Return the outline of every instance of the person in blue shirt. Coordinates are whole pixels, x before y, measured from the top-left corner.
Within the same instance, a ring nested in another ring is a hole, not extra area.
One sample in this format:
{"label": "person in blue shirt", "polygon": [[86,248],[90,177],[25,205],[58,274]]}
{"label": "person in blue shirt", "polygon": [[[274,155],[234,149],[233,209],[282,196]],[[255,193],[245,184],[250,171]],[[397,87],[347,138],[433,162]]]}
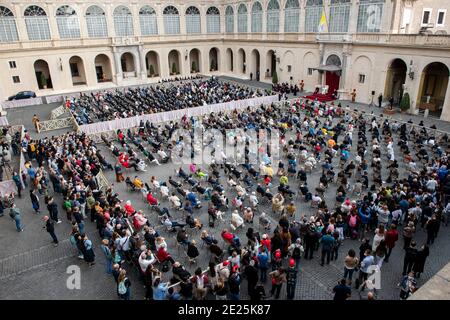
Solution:
{"label": "person in blue shirt", "polygon": [[168,283],[162,283],[160,277],[157,277],[154,282],[153,287],[154,285],[153,295],[153,299],[156,300],[166,300],[167,296],[168,287]]}
{"label": "person in blue shirt", "polygon": [[356,288],[358,288],[359,284],[363,284],[367,279],[370,271],[371,266],[374,265],[375,261],[374,262],[374,257],[371,253],[371,249],[366,249],[365,253],[364,254],[364,258],[361,262],[359,275],[358,280],[356,283]]}
{"label": "person in blue shirt", "polygon": [[260,270],[260,281],[264,283],[266,282],[267,278],[267,271],[269,267],[268,264],[269,257],[266,249],[265,251],[263,247],[260,247],[259,254],[257,255],[258,263],[259,261],[258,266]]}
{"label": "person in blue shirt", "polygon": [[336,242],[335,238],[331,235],[331,230],[329,230],[321,239],[320,241],[322,246],[321,265],[322,266],[324,266],[325,256],[327,257],[327,264],[330,264],[331,254],[331,252],[336,243]]}

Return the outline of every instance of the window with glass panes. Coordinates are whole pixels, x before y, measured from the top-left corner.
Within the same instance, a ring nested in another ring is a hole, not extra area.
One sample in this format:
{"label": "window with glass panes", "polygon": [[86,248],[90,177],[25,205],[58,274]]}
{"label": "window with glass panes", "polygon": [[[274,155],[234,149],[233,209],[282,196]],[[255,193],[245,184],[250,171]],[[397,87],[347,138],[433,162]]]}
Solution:
{"label": "window with glass panes", "polygon": [[108,37],[107,24],[104,10],[98,6],[93,5],[89,7],[86,12],[86,22],[87,26],[88,36],[92,38],[101,37]]}
{"label": "window with glass panes", "polygon": [[149,6],[145,6],[140,9],[139,13],[140,27],[141,31],[141,35],[145,36],[152,35],[156,35],[158,34],[157,23],[156,13],[154,9]]}
{"label": "window with glass panes", "polygon": [[186,13],[186,33],[189,34],[196,34],[201,33],[201,20],[200,13],[199,9],[193,6],[191,6],[187,8]]}
{"label": "window with glass panes", "polygon": [[14,15],[13,14],[11,10],[6,7],[2,6],[0,6],[0,42],[11,42],[18,41],[18,35],[17,28]]}
{"label": "window with glass panes", "polygon": [[48,22],[48,18],[45,11],[39,6],[32,5],[32,6],[27,7],[24,13],[25,22],[28,36],[29,40],[48,40],[51,38],[49,26]]}
{"label": "window with glass panes", "polygon": [[209,7],[206,13],[207,23],[207,33],[220,33],[220,11],[215,7]]}
{"label": "window with glass panes", "polygon": [[233,33],[234,31],[234,12],[233,7],[229,6],[226,9],[225,15],[226,23],[226,32],[229,33]]}
{"label": "window with glass panes", "polygon": [[251,32],[257,33],[262,32],[262,21],[263,13],[262,6],[259,2],[255,2],[252,7],[251,22]]}
{"label": "window with glass panes", "polygon": [[359,3],[358,15],[357,24],[357,32],[366,33],[377,32],[381,32],[381,24],[384,4],[384,0],[360,0]]}
{"label": "window with glass panes", "polygon": [[115,30],[116,36],[124,37],[131,36],[134,34],[133,27],[133,18],[131,12],[128,7],[124,6],[118,6],[114,11],[113,13]]}
{"label": "window with glass panes", "polygon": [[56,12],[56,18],[59,34],[61,39],[80,38],[80,30],[78,18],[75,10],[71,6],[65,5],[58,8]]}
{"label": "window with glass panes", "polygon": [[321,0],[307,0],[306,6],[305,9],[305,32],[308,32],[313,33],[317,32],[321,17],[323,8],[323,1]]}
{"label": "window with glass panes", "polygon": [[164,9],[163,13],[165,34],[179,34],[180,32],[180,23],[179,14],[178,10],[174,7],[173,6],[169,6]]}
{"label": "window with glass panes", "polygon": [[267,12],[267,32],[279,32],[279,21],[280,9],[279,4],[277,0],[272,0],[268,3]]}
{"label": "window with glass panes", "polygon": [[246,5],[242,4],[241,3],[238,9],[238,32],[241,33],[247,33],[248,31],[248,16],[247,9]]}
{"label": "window with glass panes", "polygon": [[289,0],[286,2],[285,9],[285,21],[284,32],[298,32],[299,30],[300,9],[299,2],[298,0]]}
{"label": "window with glass panes", "polygon": [[329,21],[329,33],[344,33],[348,32],[349,19],[350,11],[350,0],[331,0],[330,8]]}

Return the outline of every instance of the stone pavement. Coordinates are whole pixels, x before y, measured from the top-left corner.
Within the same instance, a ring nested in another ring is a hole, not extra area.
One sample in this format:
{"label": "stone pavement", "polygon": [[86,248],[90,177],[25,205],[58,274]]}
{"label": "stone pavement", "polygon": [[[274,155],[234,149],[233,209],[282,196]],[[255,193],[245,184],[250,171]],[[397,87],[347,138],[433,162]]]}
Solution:
{"label": "stone pavement", "polygon": [[[51,239],[44,229],[41,217],[32,213],[27,189],[22,199],[17,199],[16,204],[22,211],[25,232],[16,233],[14,223],[6,213],[0,220],[0,241],[1,245],[0,254],[0,299],[116,299],[114,280],[104,272],[104,258],[100,250],[100,240],[93,223],[86,221],[86,233],[94,242],[97,264],[90,268],[76,257],[76,251],[69,243],[70,224],[66,220],[60,206],[60,216],[64,223],[56,225],[56,233],[60,240],[60,245],[56,248],[51,245]],[[343,260],[350,247],[358,251],[360,242],[346,239],[339,250],[339,259],[321,268],[319,261],[319,252],[315,251],[314,260],[302,261],[296,289],[296,299],[306,300],[315,299],[332,299],[331,290],[343,274]],[[399,296],[397,285],[401,278],[401,271],[403,264],[402,239],[397,244],[388,263],[384,264],[381,271],[381,289],[378,293],[378,299],[396,300]],[[114,183],[114,173],[108,170],[105,174],[122,200],[131,200],[136,209],[142,209],[165,238],[173,255],[183,263],[187,263],[184,252],[176,248],[175,235],[159,227],[155,213],[151,212],[139,193],[133,193],[127,190],[124,183],[118,184]],[[425,266],[425,272],[419,280],[419,285],[423,284],[450,261],[450,246],[449,227],[442,226],[435,244],[431,246],[430,255]],[[147,168],[147,172],[138,174],[147,183],[154,174],[160,180],[165,180],[174,173],[175,167],[171,164],[157,166],[153,164]],[[69,290],[66,286],[67,277],[66,270],[69,265],[79,265],[81,269],[81,290]],[[129,272],[132,285],[132,299],[143,299],[144,289],[138,279],[137,272],[134,270]],[[190,232],[192,238],[196,239],[201,253],[198,265],[205,269],[210,256],[201,245],[200,231]],[[308,216],[314,213],[309,203],[296,199],[297,213],[295,218],[299,219],[301,214]],[[318,184],[320,167],[308,175],[308,183],[312,189]],[[332,206],[336,192],[336,187],[333,183],[328,189],[325,196],[327,203]],[[195,211],[196,215],[208,230],[206,204],[201,210]],[[115,160],[111,153],[105,146],[101,145],[102,154],[113,164]],[[211,232],[218,236],[222,228],[229,227],[229,223],[219,223]],[[415,238],[419,246],[425,242],[425,233],[419,230]],[[245,243],[247,226],[237,232],[241,240]],[[170,212],[178,219],[184,219],[183,212]],[[242,297],[247,298],[245,279],[242,288]],[[279,217],[272,213],[268,212],[275,225]],[[400,175],[405,171],[404,162],[400,160]],[[256,219],[254,229],[262,233]],[[359,299],[358,294],[353,290],[352,299]],[[134,177],[134,171],[130,170],[124,174]],[[291,189],[297,185],[296,181],[290,181]],[[62,201],[60,196],[55,196],[56,200],[60,205]],[[283,286],[281,299],[285,297],[285,286]],[[187,266],[192,272],[197,266]],[[166,200],[161,204],[170,208]],[[226,216],[229,222],[230,210]],[[47,213],[46,208],[41,208],[43,212]],[[337,158],[333,164],[337,167]],[[234,192],[227,190],[227,195]],[[381,150],[385,157],[385,149]],[[382,176],[386,177],[385,169]],[[261,206],[262,211],[267,206]]]}

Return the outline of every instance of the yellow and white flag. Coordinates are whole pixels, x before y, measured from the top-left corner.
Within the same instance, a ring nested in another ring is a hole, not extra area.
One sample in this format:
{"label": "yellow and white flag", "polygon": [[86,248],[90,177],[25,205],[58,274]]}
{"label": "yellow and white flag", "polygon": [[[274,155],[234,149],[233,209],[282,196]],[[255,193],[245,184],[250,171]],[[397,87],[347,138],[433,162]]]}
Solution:
{"label": "yellow and white flag", "polygon": [[322,13],[322,15],[319,24],[318,29],[318,33],[324,33],[328,29],[326,16],[325,12],[325,8],[323,8]]}

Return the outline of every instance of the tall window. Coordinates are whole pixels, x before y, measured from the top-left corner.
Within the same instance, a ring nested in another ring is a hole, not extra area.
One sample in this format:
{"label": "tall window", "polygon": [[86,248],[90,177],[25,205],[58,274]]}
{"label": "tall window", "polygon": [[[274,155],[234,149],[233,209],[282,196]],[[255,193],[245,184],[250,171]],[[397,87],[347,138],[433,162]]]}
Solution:
{"label": "tall window", "polygon": [[179,34],[180,32],[180,26],[179,13],[177,9],[175,7],[171,6],[166,6],[163,12],[164,22],[165,34]]}
{"label": "tall window", "polygon": [[86,12],[86,20],[87,26],[88,36],[92,38],[101,37],[108,37],[107,24],[104,10],[98,6],[93,5],[88,8]]}
{"label": "tall window", "polygon": [[0,6],[0,42],[11,42],[18,41],[18,34],[14,16],[12,12],[7,8],[3,6]]}
{"label": "tall window", "polygon": [[139,17],[140,23],[141,35],[145,36],[152,35],[156,35],[158,34],[157,23],[156,13],[154,9],[147,5],[143,7],[142,7],[139,12]]}
{"label": "tall window", "polygon": [[132,14],[128,7],[122,5],[115,8],[115,9],[113,13],[115,29],[116,36],[124,37],[131,36],[134,34],[133,27],[133,19]]}
{"label": "tall window", "polygon": [[48,19],[46,13],[42,8],[38,6],[33,5],[28,7],[27,7],[24,13],[25,21],[29,40],[48,40],[51,38],[50,31],[48,23]]}
{"label": "tall window", "polygon": [[285,21],[284,32],[298,32],[299,30],[299,26],[300,10],[299,1],[297,0],[287,0],[285,7]]}
{"label": "tall window", "polygon": [[357,24],[357,32],[365,33],[376,32],[381,32],[381,24],[384,2],[384,0],[359,0],[359,8]]}
{"label": "tall window", "polygon": [[247,8],[245,4],[240,4],[238,8],[238,32],[241,33],[247,33],[248,31],[248,17]]}
{"label": "tall window", "polygon": [[262,21],[263,13],[262,6],[259,2],[255,2],[252,7],[251,22],[251,32],[255,33],[259,33],[262,32]]}
{"label": "tall window", "polygon": [[268,4],[267,11],[267,32],[279,32],[279,23],[280,9],[279,4],[277,0],[270,0]]}
{"label": "tall window", "polygon": [[215,7],[209,7],[206,13],[207,21],[207,33],[220,33],[220,14],[219,10]]}
{"label": "tall window", "polygon": [[305,11],[305,32],[308,32],[313,33],[317,32],[321,17],[323,8],[323,1],[321,0],[307,0]]}
{"label": "tall window", "polygon": [[349,19],[350,11],[350,0],[331,0],[330,9],[329,28],[329,32],[334,33],[344,33],[348,32]]}
{"label": "tall window", "polygon": [[229,33],[233,33],[234,31],[234,12],[233,7],[229,6],[226,9],[225,15],[226,23],[226,32]]}
{"label": "tall window", "polygon": [[65,5],[58,8],[56,12],[56,19],[59,33],[61,39],[67,39],[80,38],[80,30],[78,18],[75,10],[71,6]]}
{"label": "tall window", "polygon": [[201,18],[199,9],[193,6],[191,6],[187,8],[186,13],[186,33],[189,34],[194,34],[201,33]]}

